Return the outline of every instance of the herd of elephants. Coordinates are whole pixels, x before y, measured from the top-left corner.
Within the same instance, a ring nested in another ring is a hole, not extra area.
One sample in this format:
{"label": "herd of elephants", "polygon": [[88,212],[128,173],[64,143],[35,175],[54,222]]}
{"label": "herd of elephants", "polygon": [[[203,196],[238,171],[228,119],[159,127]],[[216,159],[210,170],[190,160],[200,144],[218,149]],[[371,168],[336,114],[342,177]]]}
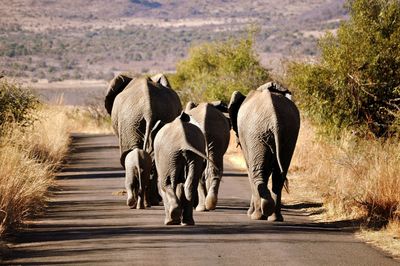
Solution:
{"label": "herd of elephants", "polygon": [[[296,143],[300,125],[299,111],[291,99],[289,91],[275,82],[269,82],[252,91],[245,96],[238,91],[233,92],[229,105],[219,102],[197,104],[188,102],[184,111],[178,95],[171,87],[166,77],[162,73],[149,77],[122,72],[111,81],[105,99],[106,110],[111,116],[113,129],[119,140],[120,154],[120,161],[125,170],[125,185],[127,193],[127,205],[131,208],[143,208],[159,204],[162,199],[165,210],[165,225],[194,225],[193,210],[199,211],[214,210],[217,204],[219,186],[223,172],[223,156],[229,146],[230,128],[235,131],[237,144],[241,147],[246,163],[252,195],[248,214],[253,220],[266,219],[274,221],[284,221],[281,212],[281,192],[287,181],[286,176]],[[272,173],[272,192],[267,188],[268,179]]]}

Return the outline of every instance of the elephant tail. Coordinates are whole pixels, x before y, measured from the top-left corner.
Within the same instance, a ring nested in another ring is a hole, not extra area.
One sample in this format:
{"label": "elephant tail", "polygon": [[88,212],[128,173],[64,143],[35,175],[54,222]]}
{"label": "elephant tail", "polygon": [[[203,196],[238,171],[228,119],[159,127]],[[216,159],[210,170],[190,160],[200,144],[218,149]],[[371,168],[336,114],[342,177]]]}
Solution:
{"label": "elephant tail", "polygon": [[275,143],[276,157],[279,168],[282,176],[284,180],[284,187],[287,193],[289,193],[289,182],[286,175],[286,171],[284,169],[282,165],[280,154],[281,147],[280,146],[281,141],[280,143],[279,133],[275,130],[274,131],[274,137]]}
{"label": "elephant tail", "polygon": [[147,146],[152,145],[148,143],[150,143],[151,126],[151,121],[147,121],[146,119],[146,126],[144,139],[143,150],[149,153],[150,153],[151,149],[152,148],[147,149]]}
{"label": "elephant tail", "polygon": [[211,164],[217,169],[219,170],[219,169],[216,165],[214,161],[209,158],[203,153],[197,149],[190,145],[185,148],[185,149],[194,153],[202,158]]}
{"label": "elephant tail", "polygon": [[143,169],[141,165],[141,161],[139,157],[138,160],[138,165],[137,167],[139,183],[139,196],[141,192],[142,194],[143,189],[142,182],[142,175]]}

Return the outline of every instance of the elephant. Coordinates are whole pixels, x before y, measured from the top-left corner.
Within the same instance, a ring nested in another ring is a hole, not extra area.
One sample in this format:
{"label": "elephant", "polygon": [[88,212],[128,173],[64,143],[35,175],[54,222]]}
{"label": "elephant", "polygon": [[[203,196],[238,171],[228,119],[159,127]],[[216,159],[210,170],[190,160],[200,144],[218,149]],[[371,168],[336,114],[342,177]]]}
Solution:
{"label": "elephant", "polygon": [[179,224],[186,225],[194,225],[193,212],[193,197],[198,185],[199,179],[201,178],[205,165],[204,160],[209,160],[205,154],[205,147],[206,147],[204,135],[198,126],[191,122],[190,116],[183,112],[182,114],[173,121],[161,127],[161,129],[152,129],[158,130],[155,136],[154,145],[154,152],[155,162],[158,174],[158,188],[163,200],[165,211],[165,225],[175,225]]}
{"label": "elephant", "polygon": [[[120,155],[120,160],[121,164],[125,169],[125,158],[129,152],[136,148],[140,148],[152,155],[153,140],[150,136],[151,129],[158,120],[165,122],[170,122],[176,118],[182,111],[182,106],[179,98],[177,94],[171,87],[166,77],[162,74],[158,74],[150,78],[124,72],[115,77],[110,83],[107,94],[105,98],[105,107],[107,111],[111,116],[112,124],[114,132],[119,139]],[[151,187],[150,200],[152,205],[158,205],[158,200],[157,185],[155,168],[153,165],[153,170],[150,187]]]}
{"label": "elephant", "polygon": [[[240,145],[246,162],[252,195],[248,214],[253,220],[268,219],[274,221],[284,221],[283,217],[281,213],[281,194],[283,186],[287,183],[287,174],[296,143],[300,126],[300,119],[299,112],[295,104],[290,100],[290,92],[275,82],[269,82],[260,87],[256,90],[251,91],[246,97],[238,91],[233,92],[228,108],[233,128]],[[270,174],[272,173],[272,195],[267,186]]]}
{"label": "elephant", "polygon": [[206,103],[201,103],[197,105],[192,102],[188,102],[185,109],[185,112],[194,118],[199,124],[201,129],[205,136],[206,144],[206,155],[214,162],[216,167],[212,164],[208,163],[202,177],[199,182],[198,191],[198,197],[199,201],[196,209],[197,211],[212,210],[216,208],[218,197],[218,192],[223,171],[223,157],[229,145],[230,133],[230,125],[228,120],[221,111],[217,109],[222,105],[218,102],[216,106],[212,104]]}
{"label": "elephant", "polygon": [[141,149],[135,148],[130,152],[128,153],[125,159],[125,167],[126,171],[125,182],[125,186],[127,193],[127,205],[131,208],[144,209],[145,205],[149,207],[148,200],[148,190],[147,190],[150,179],[150,177],[152,166],[152,160],[149,154]]}

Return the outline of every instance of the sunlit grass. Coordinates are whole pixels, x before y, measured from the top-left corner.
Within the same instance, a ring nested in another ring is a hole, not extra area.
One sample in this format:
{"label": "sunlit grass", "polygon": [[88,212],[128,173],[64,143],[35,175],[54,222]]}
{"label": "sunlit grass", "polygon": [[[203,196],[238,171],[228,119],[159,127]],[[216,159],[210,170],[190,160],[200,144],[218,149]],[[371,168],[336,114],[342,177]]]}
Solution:
{"label": "sunlit grass", "polygon": [[42,106],[35,111],[34,116],[38,118],[31,126],[23,128],[14,124],[10,124],[3,130],[4,134],[0,139],[0,236],[22,224],[26,219],[39,212],[46,206],[46,202],[49,195],[49,189],[54,183],[54,177],[57,170],[61,167],[68,150],[71,132],[98,133],[111,133],[109,119],[101,115],[101,112],[87,108],[78,108],[62,106]]}

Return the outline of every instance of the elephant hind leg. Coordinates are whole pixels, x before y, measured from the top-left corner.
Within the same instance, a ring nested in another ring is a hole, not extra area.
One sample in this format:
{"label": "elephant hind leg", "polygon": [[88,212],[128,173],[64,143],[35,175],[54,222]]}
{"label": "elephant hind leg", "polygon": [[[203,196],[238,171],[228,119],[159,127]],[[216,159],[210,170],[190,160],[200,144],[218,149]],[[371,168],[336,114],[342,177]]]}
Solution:
{"label": "elephant hind leg", "polygon": [[178,184],[177,189],[177,195],[182,205],[182,220],[181,225],[187,226],[188,225],[195,225],[195,222],[193,218],[193,203],[192,203],[186,198],[184,190],[184,184],[180,183],[182,184]]}
{"label": "elephant hind leg", "polygon": [[196,207],[196,211],[203,212],[201,211],[206,211],[205,203],[206,195],[206,187],[204,181],[204,177],[202,177],[198,185],[197,191],[198,195],[198,203]]}
{"label": "elephant hind leg", "polygon": [[173,189],[171,184],[163,185],[159,180],[158,186],[163,200],[165,212],[165,219],[164,224],[167,225],[176,225],[180,224],[181,216],[181,210],[179,205],[179,201]]}
{"label": "elephant hind leg", "polygon": [[215,210],[217,204],[218,198],[218,193],[220,182],[220,177],[214,177],[212,181],[211,182],[211,186],[208,190],[208,191],[205,202],[205,206],[207,210]]}
{"label": "elephant hind leg", "polygon": [[281,201],[282,189],[284,185],[285,179],[283,175],[281,173],[278,165],[276,164],[273,171],[272,176],[272,187],[273,197],[276,203],[275,210],[273,214],[269,219],[269,220],[274,221],[284,221],[284,219],[281,213]]}
{"label": "elephant hind leg", "polygon": [[206,210],[215,210],[218,200],[218,193],[222,177],[223,169],[223,153],[212,151],[208,154],[212,157],[210,158],[215,162],[215,166],[207,162],[207,165],[206,172],[207,170],[206,179],[207,195],[205,203]]}
{"label": "elephant hind leg", "polygon": [[249,208],[247,212],[247,215],[251,217],[251,216],[255,210],[253,196],[251,196],[251,199]]}

